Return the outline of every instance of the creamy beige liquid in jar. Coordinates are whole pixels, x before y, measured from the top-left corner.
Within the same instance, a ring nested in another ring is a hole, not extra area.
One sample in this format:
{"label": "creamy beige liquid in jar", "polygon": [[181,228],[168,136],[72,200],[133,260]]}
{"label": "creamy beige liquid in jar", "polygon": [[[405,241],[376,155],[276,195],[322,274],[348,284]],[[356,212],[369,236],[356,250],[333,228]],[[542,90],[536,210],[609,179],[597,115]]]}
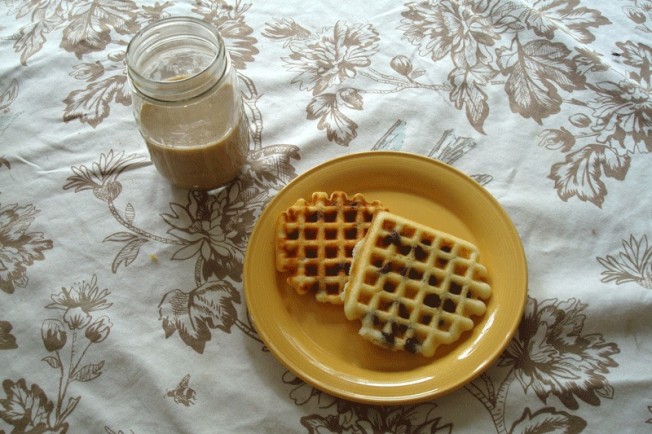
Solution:
{"label": "creamy beige liquid in jar", "polygon": [[132,39],[127,50],[127,70],[131,87],[134,114],[154,165],[160,173],[174,184],[182,188],[208,190],[222,186],[236,177],[246,161],[249,135],[236,73],[232,66],[222,39],[216,29],[200,20],[187,17],[176,17],[159,21],[145,28]]}

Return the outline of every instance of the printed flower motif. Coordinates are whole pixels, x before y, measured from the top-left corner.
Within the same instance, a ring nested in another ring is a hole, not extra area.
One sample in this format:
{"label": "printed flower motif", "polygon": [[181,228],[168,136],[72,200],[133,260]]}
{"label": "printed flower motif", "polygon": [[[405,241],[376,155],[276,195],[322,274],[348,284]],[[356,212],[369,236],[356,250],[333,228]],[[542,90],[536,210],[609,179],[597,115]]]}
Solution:
{"label": "printed flower motif", "polygon": [[167,232],[185,244],[172,257],[176,260],[184,260],[197,256],[201,262],[203,278],[208,279],[212,274],[221,279],[228,276],[236,280],[241,280],[241,256],[246,244],[247,231],[254,220],[253,211],[244,201],[243,196],[247,194],[240,181],[236,181],[216,195],[209,195],[205,192],[191,191],[188,195],[189,199],[186,207],[176,203],[170,203],[172,213],[161,216],[172,228]]}
{"label": "printed flower motif", "polygon": [[76,192],[87,190],[92,190],[95,196],[102,201],[110,203],[119,195],[122,190],[122,185],[117,179],[121,173],[128,169],[132,169],[144,163],[144,159],[135,154],[125,156],[124,152],[115,152],[111,149],[107,154],[102,153],[98,162],[94,162],[90,168],[84,165],[71,167],[74,175],[67,178],[67,183],[63,186],[64,190],[72,189]]}
{"label": "printed flower motif", "polygon": [[85,332],[85,336],[93,343],[99,343],[103,341],[108,337],[110,330],[113,325],[108,316],[101,316],[88,327]]}
{"label": "printed flower motif", "polygon": [[88,325],[92,319],[91,312],[107,309],[113,304],[108,303],[106,299],[110,292],[106,289],[100,291],[97,285],[96,277],[94,274],[90,283],[84,281],[72,285],[70,289],[63,288],[59,294],[51,296],[53,302],[45,307],[50,308],[64,310],[64,320],[72,330],[80,329]]}
{"label": "printed flower motif", "polygon": [[419,46],[421,56],[430,56],[434,62],[452,53],[455,65],[460,68],[469,68],[481,63],[487,63],[492,57],[488,49],[501,37],[494,27],[490,16],[483,12],[481,5],[466,1],[458,1],[444,0],[440,2],[431,3],[427,2],[409,3],[406,10],[402,14],[404,18],[401,29],[405,31],[405,37],[413,44]]}
{"label": "printed flower motif", "polygon": [[577,398],[592,405],[599,405],[601,397],[611,397],[614,391],[605,377],[609,369],[619,365],[610,357],[620,351],[614,343],[605,343],[600,334],[581,335],[585,317],[581,312],[587,307],[574,298],[563,302],[547,300],[540,303],[530,297],[527,312],[520,325],[517,334],[500,360],[500,366],[513,366],[516,377],[526,391],[531,388],[541,401],[545,402],[551,394],[559,398],[568,409],[578,409]]}
{"label": "printed flower motif", "polygon": [[[649,86],[645,87],[630,80],[623,80],[618,83],[610,82],[603,82],[597,85],[588,83],[586,85],[598,94],[597,98],[588,102],[589,107],[593,109],[594,116],[598,119],[594,130],[601,133],[597,141],[604,143],[615,139],[625,151],[630,153],[641,152],[652,152],[652,91]],[[628,136],[633,138],[633,142],[625,140]]]}
{"label": "printed flower motif", "polygon": [[292,52],[289,57],[283,60],[288,61],[289,69],[300,73],[291,83],[300,83],[301,90],[312,90],[313,95],[317,95],[332,86],[341,84],[347,79],[355,77],[357,69],[369,66],[371,62],[370,58],[377,52],[379,39],[377,31],[370,25],[356,24],[349,26],[338,21],[334,27],[326,28],[304,40],[299,40],[290,45]]}
{"label": "printed flower motif", "polygon": [[634,0],[634,6],[627,6],[623,7],[623,11],[625,12],[629,19],[638,25],[636,28],[646,33],[652,33],[652,1],[648,0]]}
{"label": "printed flower motif", "polygon": [[41,328],[42,338],[45,347],[48,352],[58,351],[65,346],[67,339],[67,335],[62,322],[56,319],[46,319],[43,323]]}
{"label": "printed flower motif", "polygon": [[575,137],[568,130],[563,127],[559,129],[545,129],[539,135],[539,145],[551,150],[562,150],[563,152],[567,152],[571,150],[576,141]]}
{"label": "printed flower motif", "polygon": [[254,56],[260,52],[255,46],[256,38],[252,36],[254,29],[245,22],[245,13],[251,7],[250,3],[235,2],[234,6],[223,1],[212,2],[200,1],[196,1],[192,11],[202,16],[204,21],[212,23],[219,31],[224,40],[227,49],[230,55],[234,67],[239,70],[244,70],[246,67],[246,63],[254,61]]}
{"label": "printed flower motif", "polygon": [[351,404],[344,401],[338,401],[337,408],[337,414],[330,414],[325,417],[317,414],[309,415],[301,418],[301,424],[308,429],[309,434],[336,433],[354,434],[395,433],[406,434],[413,433],[422,433],[449,432],[452,427],[448,425],[440,426],[441,418],[433,415],[436,404],[430,403],[408,406],[389,406],[379,407]]}
{"label": "printed flower motif", "polygon": [[28,281],[26,273],[26,268],[34,263],[34,261],[44,259],[43,251],[52,248],[52,241],[43,239],[43,234],[39,232],[27,232],[35,217],[38,212],[33,205],[19,207],[16,203],[0,207],[0,289],[7,293],[13,293],[16,286],[25,287]]}

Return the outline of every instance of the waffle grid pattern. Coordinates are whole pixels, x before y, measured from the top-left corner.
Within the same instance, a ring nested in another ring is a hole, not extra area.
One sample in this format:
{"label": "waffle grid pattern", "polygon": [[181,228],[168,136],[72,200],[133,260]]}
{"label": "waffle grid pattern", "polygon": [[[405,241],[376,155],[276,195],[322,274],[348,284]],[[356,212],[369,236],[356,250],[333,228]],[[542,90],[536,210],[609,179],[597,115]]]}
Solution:
{"label": "waffle grid pattern", "polygon": [[357,242],[364,237],[377,209],[386,209],[377,201],[368,203],[362,194],[357,194],[350,198],[343,192],[336,191],[329,196],[323,192],[313,193],[311,202],[300,199],[278,218],[276,237],[276,267],[279,272],[289,272],[287,283],[301,294],[312,291],[318,301],[342,305],[341,293],[348,279],[354,247]]}
{"label": "waffle grid pattern", "polygon": [[362,319],[360,334],[367,339],[379,345],[393,349],[400,349],[429,357],[433,355],[439,345],[453,343],[466,331],[475,326],[471,316],[484,314],[486,308],[485,301],[491,294],[491,288],[486,281],[487,270],[478,260],[478,250],[473,244],[444,233],[387,213],[383,212],[376,216],[365,240],[356,248],[354,264],[344,296],[345,312],[348,319]]}

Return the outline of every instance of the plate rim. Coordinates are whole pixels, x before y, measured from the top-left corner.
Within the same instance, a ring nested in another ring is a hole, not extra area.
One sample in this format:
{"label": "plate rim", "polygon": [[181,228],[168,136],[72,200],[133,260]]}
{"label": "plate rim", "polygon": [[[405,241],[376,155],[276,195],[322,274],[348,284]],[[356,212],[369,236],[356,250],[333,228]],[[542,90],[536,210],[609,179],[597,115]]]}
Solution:
{"label": "plate rim", "polygon": [[[247,241],[243,269],[243,290],[247,312],[258,335],[278,362],[300,379],[313,387],[337,397],[364,404],[383,405],[416,403],[446,395],[471,382],[492,365],[508,346],[516,332],[523,316],[528,296],[528,265],[522,240],[512,220],[506,210],[490,192],[468,175],[456,168],[439,160],[419,154],[403,151],[393,151],[379,150],[356,152],[332,158],[313,166],[290,181],[267,202],[257,218],[252,231]],[[306,374],[284,354],[276,343],[271,341],[267,330],[260,330],[257,324],[258,321],[251,306],[251,285],[248,277],[254,242],[262,230],[262,224],[271,206],[280,200],[297,184],[330,166],[335,166],[341,162],[356,159],[372,159],[389,157],[407,160],[418,160],[423,163],[430,164],[441,170],[447,170],[473,184],[492,204],[516,240],[516,255],[522,264],[522,298],[518,304],[518,311],[513,313],[516,319],[503,339],[477,366],[473,373],[454,385],[443,389],[437,388],[399,395],[385,396],[378,393],[362,393],[331,387],[325,382]]]}

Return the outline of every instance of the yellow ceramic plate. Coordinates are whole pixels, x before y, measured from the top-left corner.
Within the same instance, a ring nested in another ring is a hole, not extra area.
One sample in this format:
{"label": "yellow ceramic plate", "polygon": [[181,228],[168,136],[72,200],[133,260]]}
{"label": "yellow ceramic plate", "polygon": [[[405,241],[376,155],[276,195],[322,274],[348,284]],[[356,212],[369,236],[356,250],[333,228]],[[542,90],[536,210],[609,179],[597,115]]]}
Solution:
{"label": "yellow ceramic plate", "polygon": [[[526,301],[527,269],[525,257],[519,236],[506,212],[488,192],[472,179],[453,168],[433,159],[407,153],[378,151],[350,155],[329,161],[310,170],[295,179],[271,200],[260,217],[249,240],[244,267],[244,288],[247,306],[258,333],[275,357],[297,376],[318,389],[339,397],[365,403],[386,404],[407,403],[434,398],[464,385],[491,365],[510,341],[520,321]],[[476,326],[455,344],[439,350],[433,358],[381,349],[358,336],[359,322],[346,320],[342,307],[317,303],[310,294],[299,296],[285,282],[286,276],[275,271],[274,229],[277,216],[300,198],[309,199],[314,191],[332,192],[363,193],[368,200],[379,200],[391,211],[468,240],[479,247],[480,261],[488,267],[493,292],[485,315],[476,321]]]}

